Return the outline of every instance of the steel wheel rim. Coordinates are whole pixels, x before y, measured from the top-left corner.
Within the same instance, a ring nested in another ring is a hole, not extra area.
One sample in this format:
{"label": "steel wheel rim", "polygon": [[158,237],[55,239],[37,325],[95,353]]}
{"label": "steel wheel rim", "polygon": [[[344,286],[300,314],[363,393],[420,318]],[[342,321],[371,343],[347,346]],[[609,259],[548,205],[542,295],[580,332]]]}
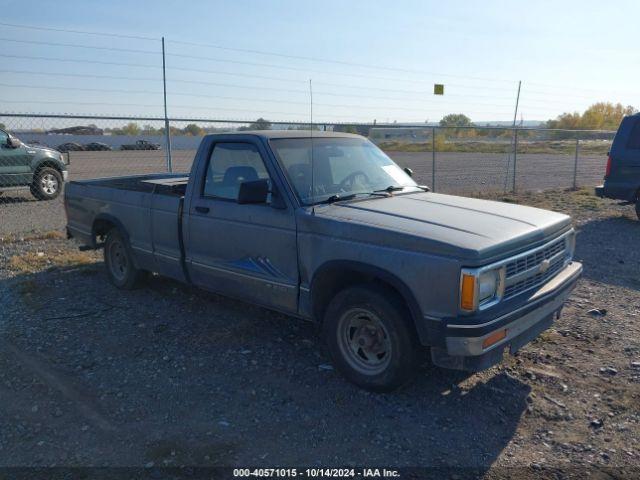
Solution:
{"label": "steel wheel rim", "polygon": [[364,308],[354,308],[345,312],[341,317],[338,323],[338,344],[343,357],[351,368],[366,375],[375,375],[384,371],[390,363],[392,351],[391,341],[387,330],[378,315]]}
{"label": "steel wheel rim", "polygon": [[128,261],[124,247],[121,241],[112,241],[109,246],[108,254],[109,264],[109,268],[113,276],[119,281],[123,280],[126,276],[128,268]]}
{"label": "steel wheel rim", "polygon": [[58,189],[58,179],[52,173],[47,173],[41,177],[40,182],[42,191],[48,195],[52,195],[56,193]]}

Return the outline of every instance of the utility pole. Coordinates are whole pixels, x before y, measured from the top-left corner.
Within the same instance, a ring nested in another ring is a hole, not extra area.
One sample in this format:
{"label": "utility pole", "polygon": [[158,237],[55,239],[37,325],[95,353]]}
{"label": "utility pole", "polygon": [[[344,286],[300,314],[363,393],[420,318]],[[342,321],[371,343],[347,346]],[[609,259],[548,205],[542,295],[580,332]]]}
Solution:
{"label": "utility pole", "polygon": [[[515,167],[517,144],[516,124],[519,104],[519,100],[521,89],[521,81],[519,81],[518,86],[515,106],[514,115],[512,126],[513,132],[513,145],[514,161],[513,184],[513,190],[515,193],[516,174]],[[504,186],[503,190],[506,194],[507,183],[508,181],[510,162],[510,152],[507,157],[507,162],[505,175]]]}
{"label": "utility pole", "polygon": [[166,145],[166,167],[168,172],[171,173],[172,171],[172,155],[171,146],[170,129],[167,111],[167,103],[166,80],[166,72],[165,49],[165,40],[162,36],[162,62],[163,84],[164,110],[165,131]]}

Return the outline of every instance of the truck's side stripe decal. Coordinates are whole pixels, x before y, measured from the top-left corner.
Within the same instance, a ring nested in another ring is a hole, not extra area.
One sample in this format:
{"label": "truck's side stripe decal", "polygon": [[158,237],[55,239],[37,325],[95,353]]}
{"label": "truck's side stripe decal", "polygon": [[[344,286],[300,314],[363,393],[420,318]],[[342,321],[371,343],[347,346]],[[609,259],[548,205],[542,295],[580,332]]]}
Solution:
{"label": "truck's side stripe decal", "polygon": [[269,279],[266,279],[238,272],[227,269],[204,264],[195,261],[191,261],[192,265],[198,267],[217,271],[232,275],[240,276],[246,278],[287,288],[297,288],[297,285],[294,285],[280,282]]}

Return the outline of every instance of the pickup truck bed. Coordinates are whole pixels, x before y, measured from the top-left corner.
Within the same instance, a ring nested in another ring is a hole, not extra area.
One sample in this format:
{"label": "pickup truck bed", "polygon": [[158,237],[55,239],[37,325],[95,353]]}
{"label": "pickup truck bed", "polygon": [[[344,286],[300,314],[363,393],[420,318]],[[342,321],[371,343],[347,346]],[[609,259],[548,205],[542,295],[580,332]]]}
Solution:
{"label": "pickup truck bed", "polygon": [[182,281],[186,280],[183,267],[184,257],[182,246],[182,206],[189,177],[182,174],[152,174],[144,175],[69,182],[66,188],[66,198],[72,208],[76,201],[81,201],[84,207],[73,211],[82,213],[70,217],[68,225],[69,233],[89,245],[97,248],[95,232],[87,231],[85,226],[101,220],[119,225],[122,231],[127,233],[128,240],[139,268],[157,272]]}

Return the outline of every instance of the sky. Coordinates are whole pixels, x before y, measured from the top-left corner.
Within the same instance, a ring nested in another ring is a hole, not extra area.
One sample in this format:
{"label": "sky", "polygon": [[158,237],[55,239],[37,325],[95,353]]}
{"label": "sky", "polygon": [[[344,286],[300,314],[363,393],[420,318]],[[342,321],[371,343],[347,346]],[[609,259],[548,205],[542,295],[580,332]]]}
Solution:
{"label": "sky", "polygon": [[[432,1],[428,0],[364,1],[256,1],[240,0],[212,1],[72,0],[66,1],[0,0],[0,111],[9,112],[163,116],[161,36],[165,36],[167,76],[167,108],[169,117],[251,120],[260,117],[283,121],[309,121],[312,109],[315,122],[435,122],[448,113],[464,113],[476,122],[513,121],[518,81],[522,81],[518,120],[546,120],[568,111],[581,111],[596,101],[611,101],[640,107],[640,51],[635,40],[640,1]],[[445,95],[433,96],[433,84],[445,84]]]}

